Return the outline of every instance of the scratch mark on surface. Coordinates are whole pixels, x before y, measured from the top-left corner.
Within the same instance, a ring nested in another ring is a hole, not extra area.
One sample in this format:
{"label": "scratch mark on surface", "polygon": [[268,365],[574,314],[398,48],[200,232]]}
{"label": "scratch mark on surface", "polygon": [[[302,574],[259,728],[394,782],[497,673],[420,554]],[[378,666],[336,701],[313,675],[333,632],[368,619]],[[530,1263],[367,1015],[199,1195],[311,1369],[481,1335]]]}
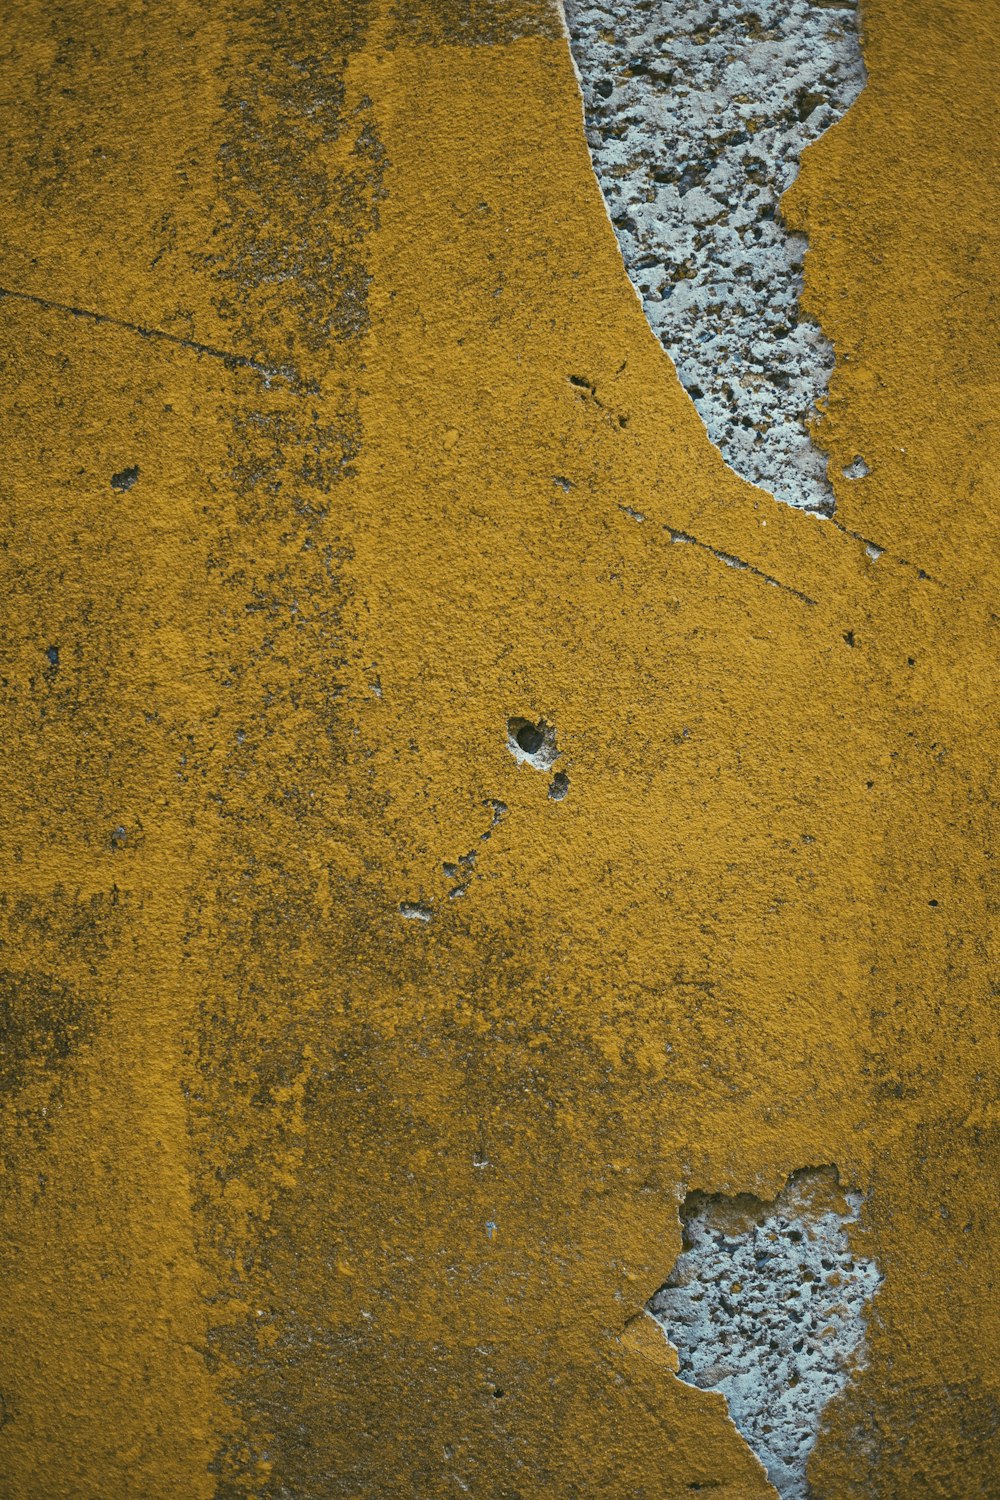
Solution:
{"label": "scratch mark on surface", "polygon": [[268,379],[278,379],[286,381],[300,390],[315,394],[314,386],[300,381],[292,369],[268,366],[248,356],[221,349],[215,346],[89,309],[82,308],[15,289],[0,287],[0,300],[9,299],[23,302],[102,325],[108,325],[132,332],[145,339],[160,340],[188,350],[198,355],[221,360],[228,368],[248,368]]}
{"label": "scratch mark on surface", "polygon": [[[828,521],[838,530],[863,545],[868,556],[873,562],[886,554],[886,548],[841,523],[831,516]],[[889,553],[890,560],[900,566],[910,569],[915,572],[919,581],[930,582],[942,587],[946,587],[939,578],[935,577],[903,557]]]}
{"label": "scratch mark on surface", "polygon": [[[707,552],[717,560],[737,570],[745,571],[767,583],[791,595],[810,607],[816,606],[817,601],[741,559],[733,555],[711,546],[688,533],[671,526],[667,523],[662,523],[664,530],[668,532],[673,543],[688,544]],[[646,522],[646,515],[631,506],[619,503],[618,508],[624,514],[638,523]]]}
{"label": "scratch mark on surface", "polygon": [[664,528],[669,534],[672,542],[692,545],[711,554],[714,558],[735,569],[745,571],[767,583],[791,595],[808,606],[816,607],[817,601],[794,588],[769,575],[745,561],[703,542],[691,535],[665,524]]}
{"label": "scratch mark on surface", "polygon": [[621,429],[625,429],[629,423],[629,416],[623,413],[613,411],[598,397],[596,384],[585,376],[571,374],[567,376],[568,384],[585,400],[592,403]]}

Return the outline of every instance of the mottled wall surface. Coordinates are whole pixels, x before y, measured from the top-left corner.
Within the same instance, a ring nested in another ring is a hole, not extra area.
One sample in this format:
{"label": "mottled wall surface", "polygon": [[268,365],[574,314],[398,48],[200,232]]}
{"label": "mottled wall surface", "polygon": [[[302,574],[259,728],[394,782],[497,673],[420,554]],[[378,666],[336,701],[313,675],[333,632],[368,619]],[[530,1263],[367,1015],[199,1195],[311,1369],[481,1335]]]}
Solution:
{"label": "mottled wall surface", "polygon": [[[3,582],[2,1207],[0,1493],[15,1500],[492,1496],[750,1497],[774,1494],[718,1394],[679,1382],[670,1345],[644,1310],[681,1250],[679,1207],[689,1192],[774,1198],[793,1172],[830,1166],[865,1200],[851,1235],[879,1271],[863,1367],[829,1408],[807,1472],[817,1497],[998,1495],[996,1200],[998,1047],[988,979],[995,738],[995,7],[871,0],[862,13],[867,87],[844,119],[808,151],[782,212],[809,239],[804,300],[838,355],[818,439],[831,458],[835,519],[789,511],[727,470],[641,313],[592,172],[569,47],[550,5],[231,0],[157,5],[16,4],[2,53]],[[558,757],[545,772],[509,753],[510,718],[551,725]]]}

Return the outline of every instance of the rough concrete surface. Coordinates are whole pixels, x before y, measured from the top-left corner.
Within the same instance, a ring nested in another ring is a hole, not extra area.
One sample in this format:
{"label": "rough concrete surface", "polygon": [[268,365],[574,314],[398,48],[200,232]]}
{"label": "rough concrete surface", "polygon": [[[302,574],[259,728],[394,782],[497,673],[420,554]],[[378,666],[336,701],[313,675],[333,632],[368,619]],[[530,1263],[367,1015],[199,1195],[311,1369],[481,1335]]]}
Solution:
{"label": "rough concrete surface", "polygon": [[866,1313],[863,1360],[823,1412],[805,1472],[813,1496],[965,1500],[998,1494],[997,1041],[990,985],[995,811],[996,14],[991,4],[869,0],[861,16],[866,88],[806,153],[780,212],[808,244],[801,304],[836,352],[821,440],[838,505],[832,521],[780,504],[726,467],[635,298],[590,160],[575,65],[554,5],[416,0],[28,3],[12,7],[0,57],[3,573],[0,1161],[0,1492],[6,1500],[401,1500],[437,1496],[752,1500],[775,1493],[719,1390],[693,1386],[646,1306],[682,1263],[682,1208],[698,1195],[773,1203],[793,1175],[825,1163],[859,1206],[849,1245],[882,1279]]}
{"label": "rough concrete surface", "polygon": [[833,348],[816,323],[801,315],[799,303],[806,238],[789,232],[781,218],[779,200],[796,175],[803,150],[846,112],[865,82],[854,5],[818,0],[642,0],[625,6],[605,0],[566,0],[565,14],[585,101],[588,144],[628,271],[654,331],[667,350],[711,437],[737,472],[789,504],[830,514],[836,508],[823,454],[809,432],[834,366]]}
{"label": "rough concrete surface", "polygon": [[803,1500],[807,1493],[806,1466],[826,1407],[863,1363],[865,1323],[881,1278],[874,1261],[853,1251],[849,1230],[857,1221],[861,1200],[857,1192],[841,1193],[834,1169],[803,1169],[795,1173],[772,1203],[749,1196],[689,1194],[682,1210],[683,1247],[665,1284],[650,1301],[649,1308],[678,1352],[680,1376],[699,1388],[719,1390],[725,1397],[732,1420],[762,1461],[782,1500]]}

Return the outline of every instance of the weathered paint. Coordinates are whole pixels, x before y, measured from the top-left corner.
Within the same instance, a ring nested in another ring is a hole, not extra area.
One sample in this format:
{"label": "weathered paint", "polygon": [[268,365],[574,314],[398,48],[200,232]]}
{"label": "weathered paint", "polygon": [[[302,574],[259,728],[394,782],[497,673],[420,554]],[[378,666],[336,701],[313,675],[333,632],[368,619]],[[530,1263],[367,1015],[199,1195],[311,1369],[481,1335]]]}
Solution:
{"label": "weathered paint", "polygon": [[834,351],[816,323],[799,315],[805,237],[791,233],[779,214],[780,198],[796,176],[803,150],[845,114],[865,85],[856,5],[849,0],[832,7],[812,0],[649,0],[649,4],[616,7],[603,0],[566,0],[565,15],[584,101],[588,146],[625,263],[652,328],[669,354],[713,441],[737,474],[788,503],[829,514],[835,509],[825,455],[809,436],[817,401],[826,395]]}
{"label": "weathered paint", "polygon": [[[642,1309],[678,1254],[678,1201],[688,1188],[773,1196],[793,1170],[832,1162],[867,1199],[861,1245],[884,1273],[868,1335],[868,1368],[829,1417],[809,1471],[818,1495],[957,1496],[997,1492],[996,1041],[987,983],[992,813],[996,205],[993,201],[994,8],[873,0],[863,14],[868,87],[846,118],[811,151],[784,207],[810,240],[805,299],[839,353],[820,439],[833,459],[837,524],[786,510],[727,472],[641,315],[592,175],[566,40],[542,4],[75,4],[15,6],[4,50],[4,712],[4,1136],[2,1485],[11,1497],[683,1495],[765,1496],[769,1486],[716,1396],[677,1382],[669,1346]],[[511,715],[553,725],[569,795],[508,752]],[[461,899],[443,865],[477,853]],[[840,479],[858,455],[869,477]]]}

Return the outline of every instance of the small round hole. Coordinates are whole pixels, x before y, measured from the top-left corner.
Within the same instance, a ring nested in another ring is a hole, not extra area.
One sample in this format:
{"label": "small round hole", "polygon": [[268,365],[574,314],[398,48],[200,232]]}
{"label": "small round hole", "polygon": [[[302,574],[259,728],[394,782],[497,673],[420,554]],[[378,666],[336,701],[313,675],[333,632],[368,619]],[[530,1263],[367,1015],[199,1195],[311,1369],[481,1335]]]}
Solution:
{"label": "small round hole", "polygon": [[543,718],[536,722],[520,716],[510,718],[507,723],[507,745],[515,759],[528,764],[539,770],[547,770],[556,759],[557,753],[554,728]]}

